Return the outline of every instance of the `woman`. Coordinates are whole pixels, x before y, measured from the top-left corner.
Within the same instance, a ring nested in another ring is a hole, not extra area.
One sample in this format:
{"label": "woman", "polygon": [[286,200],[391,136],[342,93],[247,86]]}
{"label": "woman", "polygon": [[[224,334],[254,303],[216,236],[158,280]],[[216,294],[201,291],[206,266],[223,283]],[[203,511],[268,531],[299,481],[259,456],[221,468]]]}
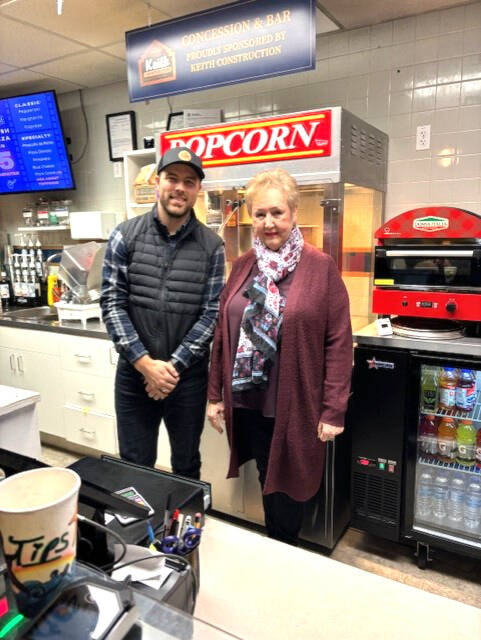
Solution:
{"label": "woman", "polygon": [[261,172],[251,180],[246,191],[246,204],[252,219],[254,238],[253,248],[237,260],[221,297],[220,312],[214,338],[209,376],[207,417],[212,426],[221,433],[224,419],[231,451],[228,477],[238,477],[240,464],[255,458],[263,493],[263,502],[267,535],[295,545],[302,522],[303,503],[317,493],[322,479],[326,443],[342,432],[349,390],[352,361],[352,337],[347,293],[333,259],[305,243],[296,223],[299,194],[295,180],[283,169]]}

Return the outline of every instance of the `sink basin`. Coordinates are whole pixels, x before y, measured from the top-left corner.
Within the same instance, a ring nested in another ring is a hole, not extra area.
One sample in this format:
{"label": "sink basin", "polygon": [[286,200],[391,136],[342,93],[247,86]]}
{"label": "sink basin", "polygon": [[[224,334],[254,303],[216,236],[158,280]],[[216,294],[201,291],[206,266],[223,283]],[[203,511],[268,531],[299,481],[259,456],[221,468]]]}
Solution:
{"label": "sink basin", "polygon": [[21,320],[41,321],[52,321],[58,319],[58,314],[55,307],[45,306],[37,307],[26,308],[9,311],[3,314],[3,318],[9,318]]}

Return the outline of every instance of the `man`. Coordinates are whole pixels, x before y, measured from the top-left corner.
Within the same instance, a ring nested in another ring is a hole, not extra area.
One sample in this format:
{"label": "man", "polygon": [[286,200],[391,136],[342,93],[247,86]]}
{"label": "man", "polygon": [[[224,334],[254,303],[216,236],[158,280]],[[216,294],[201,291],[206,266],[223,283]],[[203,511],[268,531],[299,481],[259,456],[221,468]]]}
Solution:
{"label": "man", "polygon": [[175,148],[167,151],[159,161],[156,179],[157,202],[149,213],[123,222],[112,233],[108,242],[104,263],[101,301],[103,320],[119,354],[115,383],[115,400],[120,453],[123,459],[148,466],[155,466],[160,421],[164,419],[171,447],[171,466],[174,473],[193,478],[200,478],[200,438],[204,422],[209,348],[219,308],[219,297],[224,281],[225,255],[222,239],[197,220],[193,208],[204,177],[201,159],[188,148]]}

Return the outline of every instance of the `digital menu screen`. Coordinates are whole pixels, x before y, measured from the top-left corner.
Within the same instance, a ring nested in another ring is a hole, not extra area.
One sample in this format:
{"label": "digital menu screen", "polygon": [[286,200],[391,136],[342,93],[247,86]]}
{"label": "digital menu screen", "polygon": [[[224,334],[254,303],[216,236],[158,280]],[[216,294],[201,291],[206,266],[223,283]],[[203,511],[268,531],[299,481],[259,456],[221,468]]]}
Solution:
{"label": "digital menu screen", "polygon": [[0,99],[0,194],[74,189],[75,185],[66,146],[55,91],[48,91]]}

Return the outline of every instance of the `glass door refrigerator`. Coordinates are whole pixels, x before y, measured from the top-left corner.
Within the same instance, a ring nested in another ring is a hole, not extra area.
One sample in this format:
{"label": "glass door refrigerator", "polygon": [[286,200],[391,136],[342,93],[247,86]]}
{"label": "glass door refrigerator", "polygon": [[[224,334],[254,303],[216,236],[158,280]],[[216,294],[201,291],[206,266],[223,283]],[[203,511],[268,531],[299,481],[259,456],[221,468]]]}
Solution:
{"label": "glass door refrigerator", "polygon": [[418,563],[424,567],[428,559],[429,545],[435,545],[481,555],[481,393],[481,363],[460,361],[456,359],[443,359],[427,360],[414,357],[417,372],[418,402],[416,437],[408,437],[407,448],[404,535],[415,539],[418,543]]}
{"label": "glass door refrigerator", "polygon": [[477,340],[465,338],[446,346],[434,341],[427,343],[393,337],[389,339],[397,348],[383,348],[379,337],[373,345],[361,338],[355,349],[355,363],[348,426],[352,431],[352,526],[391,540],[415,545],[418,564],[423,569],[430,558],[430,548],[440,548],[481,558],[481,362]]}

